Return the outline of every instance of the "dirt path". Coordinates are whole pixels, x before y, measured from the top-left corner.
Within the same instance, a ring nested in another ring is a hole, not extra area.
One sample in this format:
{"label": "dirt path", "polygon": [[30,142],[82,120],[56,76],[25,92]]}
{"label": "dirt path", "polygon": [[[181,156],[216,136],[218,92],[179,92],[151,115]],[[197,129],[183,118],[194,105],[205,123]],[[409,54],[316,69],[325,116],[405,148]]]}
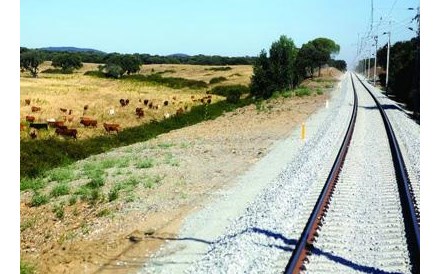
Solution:
{"label": "dirt path", "polygon": [[254,104],[226,114],[216,120],[206,121],[196,125],[170,132],[150,141],[120,148],[99,156],[103,158],[123,154],[131,153],[133,157],[168,158],[173,164],[158,164],[148,170],[152,174],[161,174],[164,179],[158,187],[137,193],[137,199],[128,203],[122,202],[114,203],[112,216],[88,219],[89,214],[81,213],[96,210],[83,204],[79,220],[67,212],[63,222],[53,218],[44,217],[52,209],[48,207],[28,208],[22,200],[21,221],[36,217],[34,227],[21,232],[21,258],[37,266],[40,273],[131,273],[136,271],[150,254],[159,248],[161,244],[176,235],[182,220],[194,210],[201,207],[211,196],[214,191],[229,185],[253,164],[267,154],[267,149],[276,141],[286,138],[291,130],[319,108],[324,106],[328,96],[326,92],[322,95],[301,97],[281,98],[269,102],[257,109]]}

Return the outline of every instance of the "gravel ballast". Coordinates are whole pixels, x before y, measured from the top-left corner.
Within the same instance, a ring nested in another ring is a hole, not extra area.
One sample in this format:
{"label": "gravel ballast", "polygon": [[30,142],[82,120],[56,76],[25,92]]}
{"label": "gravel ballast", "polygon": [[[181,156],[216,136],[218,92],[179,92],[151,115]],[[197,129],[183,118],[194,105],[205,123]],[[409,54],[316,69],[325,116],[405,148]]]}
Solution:
{"label": "gravel ballast", "polygon": [[375,102],[359,82],[355,81],[359,100],[358,114],[353,136],[348,153],[331,201],[330,206],[312,251],[309,261],[305,266],[309,273],[412,273],[405,235],[404,224],[392,158],[386,133],[380,113],[375,106]]}
{"label": "gravel ballast", "polygon": [[382,105],[391,123],[401,151],[415,197],[415,201],[419,209],[420,207],[420,125],[415,122],[414,120],[409,117],[409,113],[402,108],[396,103],[383,94],[380,90],[374,87],[364,80],[364,84],[371,90]]}
{"label": "gravel ballast", "polygon": [[307,136],[306,141],[299,140],[301,128],[296,128],[289,138],[275,144],[267,155],[233,183],[231,188],[218,192],[217,197],[207,206],[186,219],[178,236],[163,247],[147,261],[140,273],[267,273],[282,271],[287,263],[295,243],[299,237],[327,176],[345,133],[351,114],[353,97],[349,76],[345,74],[340,84],[334,91],[328,106],[306,120]]}

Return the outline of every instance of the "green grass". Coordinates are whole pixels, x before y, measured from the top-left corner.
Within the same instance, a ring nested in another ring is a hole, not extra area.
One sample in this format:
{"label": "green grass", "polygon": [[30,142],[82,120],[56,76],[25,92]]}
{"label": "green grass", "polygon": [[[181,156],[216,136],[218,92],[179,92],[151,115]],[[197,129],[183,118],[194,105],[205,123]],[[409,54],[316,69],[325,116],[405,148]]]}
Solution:
{"label": "green grass", "polygon": [[63,203],[59,203],[61,204],[54,205],[52,209],[52,211],[55,215],[55,217],[59,219],[63,219],[64,217],[65,212],[64,211],[64,205]]}
{"label": "green grass", "polygon": [[106,209],[103,209],[96,214],[97,217],[102,217],[109,216],[113,213],[112,212],[110,209],[104,208]]}
{"label": "green grass", "polygon": [[47,204],[49,201],[49,197],[48,199],[47,195],[39,193],[40,192],[34,192],[34,193],[31,200],[30,205],[32,207],[38,207],[42,205]]}
{"label": "green grass", "polygon": [[31,264],[27,262],[21,261],[20,262],[20,274],[35,274],[36,272],[36,267]]}
{"label": "green grass", "polygon": [[63,196],[69,194],[70,190],[70,188],[68,184],[66,183],[60,183],[62,184],[57,184],[57,185],[53,187],[50,193],[51,198],[52,197],[56,197]]}
{"label": "green grass", "polygon": [[300,97],[307,96],[311,95],[311,90],[309,88],[303,87],[302,87],[295,89],[294,92],[296,96]]}
{"label": "green grass", "polygon": [[143,183],[144,188],[149,188],[149,189],[153,188],[157,185],[162,181],[164,177],[163,177],[156,175],[157,176],[149,177],[151,176],[146,177]]}
{"label": "green grass", "polygon": [[39,189],[43,188],[48,184],[44,182],[42,178],[33,178],[35,179],[25,177],[20,179],[20,189],[21,191],[28,190],[33,190],[35,191]]}
{"label": "green grass", "polygon": [[74,171],[72,169],[66,168],[57,168],[48,172],[48,176],[49,181],[53,181],[64,182],[73,180],[75,177]]}
{"label": "green grass", "polygon": [[139,169],[146,168],[150,168],[154,166],[154,162],[153,159],[146,158],[148,159],[144,159],[137,163],[136,164],[136,168],[141,168]]}
{"label": "green grass", "polygon": [[193,107],[190,112],[155,123],[146,124],[135,127],[125,129],[117,135],[104,135],[84,140],[80,140],[69,142],[56,138],[48,140],[40,139],[20,140],[20,169],[21,183],[20,190],[29,189],[33,184],[28,181],[24,182],[29,178],[36,178],[42,175],[49,170],[59,167],[64,167],[76,161],[111,150],[111,149],[149,140],[167,132],[199,123],[205,120],[215,119],[220,116],[225,112],[229,112],[252,103],[250,98],[242,99],[236,104],[220,101],[215,103]]}
{"label": "green grass", "polygon": [[165,154],[165,156],[164,163],[172,166],[177,166],[175,167],[179,166],[179,164],[178,160],[174,158],[174,156],[170,153],[169,153]]}
{"label": "green grass", "polygon": [[157,146],[157,147],[165,149],[170,148],[174,146],[174,144],[170,143],[159,143]]}
{"label": "green grass", "polygon": [[81,200],[87,202],[92,205],[97,203],[101,200],[103,200],[103,195],[100,189],[91,187],[90,186],[89,184],[85,184],[87,185],[83,185],[77,189],[77,190],[74,194],[80,197]]}
{"label": "green grass", "polygon": [[27,229],[34,227],[36,223],[37,219],[35,217],[31,217],[33,218],[30,218],[21,222],[20,227],[20,232],[22,232],[26,230]]}

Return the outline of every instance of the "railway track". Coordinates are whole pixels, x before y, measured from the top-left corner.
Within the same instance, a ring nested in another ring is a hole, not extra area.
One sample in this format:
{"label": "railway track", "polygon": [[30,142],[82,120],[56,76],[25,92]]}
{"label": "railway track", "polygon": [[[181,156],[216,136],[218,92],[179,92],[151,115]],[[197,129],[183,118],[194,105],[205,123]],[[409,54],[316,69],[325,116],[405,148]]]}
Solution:
{"label": "railway track", "polygon": [[420,237],[418,208],[414,206],[414,192],[411,187],[401,153],[388,118],[377,100],[360,79],[352,74],[351,82],[354,95],[353,112],[345,138],[327,180],[310,216],[286,268],[284,273],[299,273],[303,270],[312,273],[343,273],[360,271],[371,273],[419,273],[419,245]]}

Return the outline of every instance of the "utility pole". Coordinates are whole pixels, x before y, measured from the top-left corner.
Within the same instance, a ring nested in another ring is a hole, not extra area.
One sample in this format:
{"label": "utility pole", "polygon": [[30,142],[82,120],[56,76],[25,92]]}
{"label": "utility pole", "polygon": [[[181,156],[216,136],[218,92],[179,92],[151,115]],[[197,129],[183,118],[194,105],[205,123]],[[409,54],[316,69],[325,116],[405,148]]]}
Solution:
{"label": "utility pole", "polygon": [[378,36],[376,36],[378,35],[374,36],[375,42],[375,57],[374,68],[373,85],[376,86],[376,76],[377,72],[376,74],[377,64],[377,50]]}
{"label": "utility pole", "polygon": [[368,63],[367,76],[368,74],[367,78],[369,81],[370,77],[370,69],[371,65],[370,67],[371,53],[371,48],[369,48],[368,59]]}
{"label": "utility pole", "polygon": [[391,31],[387,32],[382,33],[384,34],[388,34],[387,52],[387,58],[386,79],[386,95],[388,92],[388,88],[389,72],[389,67],[390,51],[390,43]]}

